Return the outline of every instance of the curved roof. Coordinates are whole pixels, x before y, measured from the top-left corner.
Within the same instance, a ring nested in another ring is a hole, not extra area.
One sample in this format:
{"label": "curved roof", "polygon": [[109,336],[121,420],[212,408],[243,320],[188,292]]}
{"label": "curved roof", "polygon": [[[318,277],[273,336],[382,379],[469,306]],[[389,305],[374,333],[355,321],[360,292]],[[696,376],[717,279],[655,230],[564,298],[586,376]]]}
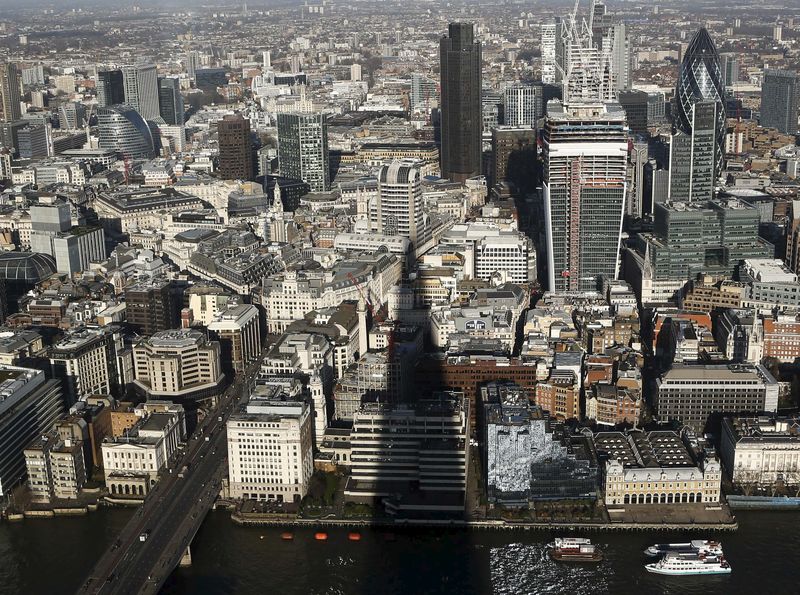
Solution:
{"label": "curved roof", "polygon": [[47,254],[27,252],[5,252],[0,255],[0,278],[7,280],[22,280],[34,283],[48,277],[56,272],[56,264],[54,258]]}

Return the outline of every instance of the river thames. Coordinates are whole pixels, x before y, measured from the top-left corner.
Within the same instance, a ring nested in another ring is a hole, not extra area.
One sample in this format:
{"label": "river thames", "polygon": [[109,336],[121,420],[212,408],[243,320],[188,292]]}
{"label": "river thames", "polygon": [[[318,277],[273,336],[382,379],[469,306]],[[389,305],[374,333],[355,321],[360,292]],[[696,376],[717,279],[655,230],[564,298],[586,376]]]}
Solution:
{"label": "river thames", "polygon": [[[384,594],[500,594],[504,595],[577,593],[702,594],[800,593],[800,564],[796,563],[800,545],[800,512],[739,512],[740,530],[707,535],[690,532],[587,533],[605,552],[605,561],[593,566],[554,564],[546,555],[545,544],[554,536],[546,532],[403,530],[390,533],[383,530],[363,531],[361,542],[348,541],[346,530],[330,530],[328,542],[315,542],[312,530],[298,530],[293,541],[281,541],[279,529],[236,526],[225,511],[211,512],[192,545],[194,566],[174,572],[163,589],[164,594],[259,594],[270,593],[311,595]],[[0,594],[69,594],[75,591],[98,556],[131,514],[130,510],[103,509],[86,517],[36,520],[0,524]],[[721,539],[733,574],[720,577],[669,577],[647,574],[642,550],[649,544],[709,536]]]}

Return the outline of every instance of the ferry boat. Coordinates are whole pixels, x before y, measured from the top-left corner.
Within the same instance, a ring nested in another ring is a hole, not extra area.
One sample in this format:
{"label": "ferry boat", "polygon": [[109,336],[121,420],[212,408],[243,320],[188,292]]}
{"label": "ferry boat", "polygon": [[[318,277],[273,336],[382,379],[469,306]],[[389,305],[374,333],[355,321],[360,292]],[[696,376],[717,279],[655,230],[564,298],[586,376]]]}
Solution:
{"label": "ferry boat", "polygon": [[603,559],[603,555],[589,539],[581,538],[555,538],[554,542],[549,545],[549,555],[554,561],[565,562],[599,562]]}
{"label": "ferry boat", "polygon": [[667,552],[665,556],[656,562],[645,565],[647,572],[666,575],[695,575],[718,574],[728,574],[732,571],[730,566],[723,556],[708,556],[703,554],[691,553]]}
{"label": "ferry boat", "polygon": [[659,557],[669,552],[688,553],[694,553],[717,556],[723,555],[722,545],[720,542],[707,540],[692,540],[692,541],[684,543],[655,544],[648,547],[644,552],[647,556],[654,557]]}

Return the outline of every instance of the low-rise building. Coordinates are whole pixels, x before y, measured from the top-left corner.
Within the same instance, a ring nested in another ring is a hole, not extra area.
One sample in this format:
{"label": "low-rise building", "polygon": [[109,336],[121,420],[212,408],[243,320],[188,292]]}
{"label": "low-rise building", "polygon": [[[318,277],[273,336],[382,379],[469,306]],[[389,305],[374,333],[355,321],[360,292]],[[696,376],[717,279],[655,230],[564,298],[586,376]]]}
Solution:
{"label": "low-rise building", "polygon": [[604,500],[607,506],[616,506],[634,504],[675,504],[698,503],[719,504],[722,474],[720,464],[715,460],[696,461],[677,434],[670,431],[624,433],[620,432],[602,432],[595,435],[595,446],[600,457],[605,460]]}
{"label": "low-rise building", "polygon": [[33,501],[39,502],[50,502],[54,500],[76,499],[87,480],[87,476],[82,442],[63,438],[54,430],[34,440],[24,451],[25,461],[28,474],[28,483]]}
{"label": "low-rise building", "polygon": [[157,481],[159,472],[168,462],[184,437],[185,428],[182,408],[169,410],[165,409],[153,412],[143,410],[143,414],[134,426],[126,430],[122,436],[106,438],[102,445],[103,464],[106,485],[112,497],[137,499],[145,497]]}
{"label": "low-rise building", "polygon": [[350,476],[344,490],[345,500],[360,503],[383,504],[388,512],[402,515],[425,514],[463,514],[469,467],[469,443],[470,427],[469,402],[461,393],[447,393],[431,399],[421,399],[413,405],[394,405],[379,403],[365,403],[354,415],[351,436]]}
{"label": "low-rise building", "polygon": [[540,408],[532,405],[521,388],[511,383],[492,383],[481,389],[484,423],[483,458],[485,466],[487,495],[490,505],[519,508],[528,506],[535,500],[582,498],[595,498],[598,490],[599,474],[597,458],[590,440],[584,436],[572,436],[564,425],[553,420]]}
{"label": "low-rise building", "polygon": [[720,454],[727,475],[733,482],[746,488],[755,486],[772,484],[780,479],[788,485],[800,485],[800,417],[726,417],[723,421],[721,437]]}
{"label": "low-rise building", "polygon": [[642,401],[640,393],[628,390],[611,384],[597,383],[592,386],[592,390],[586,396],[586,418],[595,422],[600,425],[615,426],[619,424],[637,424],[640,418]]}
{"label": "low-rise building", "polygon": [[224,379],[220,357],[220,344],[216,341],[209,341],[203,332],[193,329],[175,329],[159,332],[148,338],[141,339],[133,348],[135,375],[134,387],[146,394],[148,398],[172,399],[177,398],[204,398],[218,393]]}
{"label": "low-rise building", "polygon": [[760,365],[744,364],[720,365],[682,365],[676,365],[657,381],[655,412],[659,419],[664,422],[672,420],[683,423],[699,433],[703,432],[712,414],[776,411],[778,406],[779,384],[767,369]]}
{"label": "low-rise building", "polygon": [[220,313],[208,326],[210,336],[219,342],[221,349],[221,359],[223,367],[228,372],[239,374],[243,373],[247,367],[256,361],[261,353],[261,340],[258,310],[255,305],[241,304],[228,309]]}
{"label": "low-rise building", "polygon": [[313,422],[312,409],[302,394],[288,392],[281,386],[262,384],[257,385],[244,411],[230,416],[227,427],[230,496],[235,499],[267,500],[299,503],[306,494],[313,469]]}

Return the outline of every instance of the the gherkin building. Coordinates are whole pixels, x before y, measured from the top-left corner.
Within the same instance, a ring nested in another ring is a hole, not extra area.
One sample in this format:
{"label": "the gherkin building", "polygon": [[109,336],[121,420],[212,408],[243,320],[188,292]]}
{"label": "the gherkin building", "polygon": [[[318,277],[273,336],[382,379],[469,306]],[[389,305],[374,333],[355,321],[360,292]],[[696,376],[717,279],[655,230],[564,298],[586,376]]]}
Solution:
{"label": "the gherkin building", "polygon": [[716,164],[715,179],[722,170],[724,161],[725,121],[724,87],[719,55],[713,41],[705,28],[700,28],[689,44],[681,63],[675,98],[675,125],[686,134],[692,134],[692,105],[698,101],[713,101],[717,104],[716,117]]}

